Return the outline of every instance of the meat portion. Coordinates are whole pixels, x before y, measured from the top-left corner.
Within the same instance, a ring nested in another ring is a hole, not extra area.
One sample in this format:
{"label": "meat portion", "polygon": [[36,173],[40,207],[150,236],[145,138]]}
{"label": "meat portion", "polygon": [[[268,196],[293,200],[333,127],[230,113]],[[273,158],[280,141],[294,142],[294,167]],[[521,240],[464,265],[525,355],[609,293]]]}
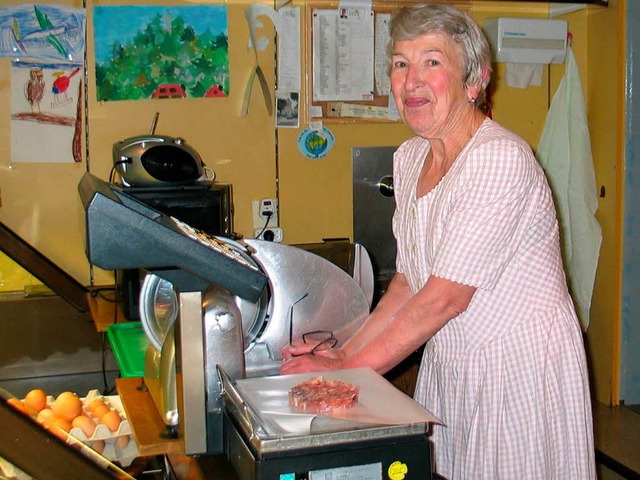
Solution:
{"label": "meat portion", "polygon": [[289,403],[292,409],[302,412],[309,413],[328,413],[337,409],[346,409],[351,408],[358,403],[359,387],[351,384],[318,376],[300,383],[292,387],[289,391]]}

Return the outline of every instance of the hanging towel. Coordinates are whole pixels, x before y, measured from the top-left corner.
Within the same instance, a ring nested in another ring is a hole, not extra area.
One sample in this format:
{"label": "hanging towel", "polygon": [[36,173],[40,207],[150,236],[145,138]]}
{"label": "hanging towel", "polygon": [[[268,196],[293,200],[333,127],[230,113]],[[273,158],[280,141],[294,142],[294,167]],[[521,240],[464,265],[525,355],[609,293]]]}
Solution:
{"label": "hanging towel", "polygon": [[594,283],[602,238],[601,228],[594,215],[598,205],[597,190],[585,104],[578,67],[571,46],[568,46],[565,64],[565,72],[558,89],[552,100],[537,151],[537,158],[545,171],[554,195],[559,218],[563,256],[570,290],[575,304],[578,316],[585,331],[588,327],[590,318],[589,314]]}

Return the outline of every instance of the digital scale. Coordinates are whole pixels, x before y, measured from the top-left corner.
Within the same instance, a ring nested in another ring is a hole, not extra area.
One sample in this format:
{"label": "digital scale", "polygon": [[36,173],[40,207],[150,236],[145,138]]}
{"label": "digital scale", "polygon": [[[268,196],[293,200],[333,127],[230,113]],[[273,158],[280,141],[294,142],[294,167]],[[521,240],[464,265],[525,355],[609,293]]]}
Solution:
{"label": "digital scale", "polygon": [[430,424],[438,420],[373,370],[366,368],[324,372],[325,377],[356,384],[361,387],[358,405],[331,416],[292,413],[288,405],[288,391],[293,385],[319,374],[305,374],[237,380],[233,381],[219,370],[225,407],[225,453],[241,480],[374,480],[431,479],[431,450],[428,437]]}

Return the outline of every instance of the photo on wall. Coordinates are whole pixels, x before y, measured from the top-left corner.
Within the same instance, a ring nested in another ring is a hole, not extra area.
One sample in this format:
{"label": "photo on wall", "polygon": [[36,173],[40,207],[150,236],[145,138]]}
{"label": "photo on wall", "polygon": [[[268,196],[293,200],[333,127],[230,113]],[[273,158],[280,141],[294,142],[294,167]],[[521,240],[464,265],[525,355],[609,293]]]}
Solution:
{"label": "photo on wall", "polygon": [[277,92],[276,94],[276,105],[277,109],[276,122],[277,127],[299,128],[299,92]]}
{"label": "photo on wall", "polygon": [[189,5],[181,6],[94,6],[95,73],[98,101],[226,97],[229,93],[229,63],[227,5]]}

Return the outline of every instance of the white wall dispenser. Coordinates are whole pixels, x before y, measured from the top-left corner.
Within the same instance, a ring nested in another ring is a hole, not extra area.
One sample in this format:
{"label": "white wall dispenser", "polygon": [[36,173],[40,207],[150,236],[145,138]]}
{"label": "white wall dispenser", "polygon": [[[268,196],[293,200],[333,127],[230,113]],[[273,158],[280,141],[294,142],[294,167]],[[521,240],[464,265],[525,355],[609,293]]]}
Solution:
{"label": "white wall dispenser", "polygon": [[530,85],[541,85],[542,65],[563,63],[566,55],[567,43],[567,24],[566,20],[498,17],[485,20],[484,29],[493,51],[495,61],[501,63],[507,63],[507,73],[505,78],[508,85],[519,88],[525,88]]}

